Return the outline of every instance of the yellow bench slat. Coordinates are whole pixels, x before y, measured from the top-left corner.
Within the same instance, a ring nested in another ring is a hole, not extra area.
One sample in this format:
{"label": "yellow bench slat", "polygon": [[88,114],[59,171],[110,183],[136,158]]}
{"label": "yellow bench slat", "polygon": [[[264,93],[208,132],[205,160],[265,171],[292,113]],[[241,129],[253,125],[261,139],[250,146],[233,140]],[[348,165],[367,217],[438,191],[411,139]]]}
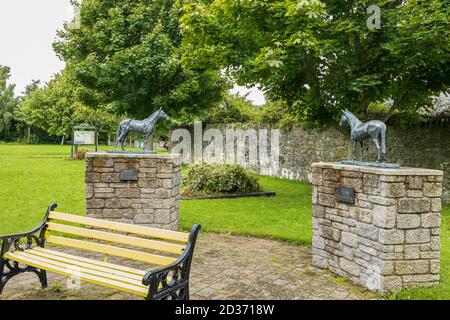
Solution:
{"label": "yellow bench slat", "polygon": [[138,275],[138,276],[143,277],[147,271],[143,271],[136,269],[124,266],[96,260],[82,257],[69,254],[49,249],[38,247],[33,248],[29,251],[37,251],[46,253],[52,255],[66,258],[71,259],[76,261],[87,262],[87,263],[115,270],[118,270]]}
{"label": "yellow bench slat", "polygon": [[90,269],[102,272],[129,278],[139,282],[143,280],[143,276],[131,273],[128,273],[124,271],[112,269],[85,262],[54,255],[39,251],[35,250],[27,250],[26,253],[31,254],[36,257],[38,257],[57,262],[59,262]]}
{"label": "yellow bench slat", "polygon": [[97,219],[93,218],[74,215],[56,212],[52,211],[49,216],[49,219],[54,220],[58,220],[75,223],[86,225],[94,227],[130,233],[138,234],[151,237],[170,240],[187,243],[189,238],[189,234],[187,233],[168,230],[164,230],[160,229],[143,226],[127,224],[123,223]]}
{"label": "yellow bench slat", "polygon": [[142,279],[134,279],[111,273],[75,265],[70,263],[66,263],[50,259],[40,256],[34,254],[26,251],[20,252],[17,251],[12,254],[15,259],[20,258],[27,260],[31,260],[48,264],[63,268],[84,274],[89,274],[93,275],[98,276],[120,282],[131,284],[149,290],[141,283]]}
{"label": "yellow bench slat", "polygon": [[33,267],[51,272],[65,276],[80,279],[80,280],[100,285],[141,296],[146,297],[149,291],[139,286],[129,284],[113,280],[90,274],[74,274],[67,269],[47,263],[39,261],[34,259],[21,257],[17,257],[12,253],[6,253],[4,257],[7,259],[19,262]]}
{"label": "yellow bench slat", "polygon": [[50,222],[48,225],[48,230],[52,231],[63,232],[63,233],[76,235],[94,239],[108,241],[150,249],[172,253],[180,255],[185,247],[181,245],[158,241],[111,233],[102,231],[88,229]]}
{"label": "yellow bench slat", "polygon": [[81,249],[89,251],[97,252],[130,259],[144,262],[157,265],[164,266],[172,263],[176,261],[176,258],[167,257],[154,254],[146,253],[133,250],[106,245],[96,243],[50,235],[46,240],[49,243]]}

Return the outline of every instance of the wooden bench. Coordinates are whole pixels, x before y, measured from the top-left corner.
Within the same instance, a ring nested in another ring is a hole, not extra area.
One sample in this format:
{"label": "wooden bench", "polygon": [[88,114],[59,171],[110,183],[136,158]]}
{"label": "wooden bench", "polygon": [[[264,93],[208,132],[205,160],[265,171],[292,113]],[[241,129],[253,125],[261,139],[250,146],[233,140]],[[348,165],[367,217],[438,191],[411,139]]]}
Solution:
{"label": "wooden bench", "polygon": [[[43,222],[35,229],[25,233],[0,236],[1,245],[0,264],[0,295],[8,281],[16,275],[26,272],[33,272],[38,276],[43,288],[47,287],[46,271],[137,295],[150,300],[170,299],[185,300],[189,299],[189,275],[195,245],[200,225],[194,225],[190,233],[178,232],[85,217],[55,212],[56,204],[51,204],[48,209]],[[135,268],[119,263],[108,262],[108,256],[113,256],[138,261],[150,265],[150,268]],[[102,261],[85,257],[73,252],[68,253],[61,250],[66,248],[94,252],[101,255]],[[52,249],[43,247],[47,243],[55,245]],[[139,248],[138,250],[129,248],[130,246]]]}

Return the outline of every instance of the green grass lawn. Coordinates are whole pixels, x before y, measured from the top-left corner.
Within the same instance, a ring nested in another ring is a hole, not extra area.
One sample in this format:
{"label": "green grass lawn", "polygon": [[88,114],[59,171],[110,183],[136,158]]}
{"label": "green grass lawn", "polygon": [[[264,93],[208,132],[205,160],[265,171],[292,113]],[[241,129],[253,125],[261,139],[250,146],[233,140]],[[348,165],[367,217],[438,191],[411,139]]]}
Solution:
{"label": "green grass lawn", "polygon": [[[58,203],[60,211],[84,215],[85,210],[84,191],[84,161],[76,161],[67,160],[70,154],[70,146],[0,144],[0,234],[30,230],[40,222],[50,201]],[[182,201],[180,222],[183,229],[189,229],[193,223],[201,223],[204,231],[228,232],[266,237],[303,244],[311,244],[311,186],[305,183],[266,177],[259,178],[266,191],[274,191],[278,194],[272,198],[251,198],[208,200],[196,200]],[[390,297],[398,299],[450,299],[450,206],[443,208],[442,244],[441,284],[435,287],[403,291]],[[105,150],[104,145],[100,150]]]}
{"label": "green grass lawn", "polygon": [[[85,213],[84,186],[84,162],[67,160],[70,153],[70,146],[46,145],[26,145],[0,144],[0,175],[1,179],[0,198],[0,212],[1,216],[0,233],[7,233],[28,230],[38,224],[50,202],[57,202],[61,211],[78,214]],[[260,178],[265,190],[276,191],[278,196],[271,198],[258,198],[215,200],[201,200],[183,201],[181,205],[181,227],[187,230],[195,223],[201,223],[204,230],[236,233],[270,237],[300,243],[311,243],[311,187],[304,183],[264,177]]]}
{"label": "green grass lawn", "polygon": [[224,231],[239,234],[244,234],[268,237],[299,243],[310,244],[312,235],[311,216],[311,186],[305,183],[266,177],[260,177],[260,181],[265,191],[276,191],[276,197],[243,198],[235,199],[205,200],[194,200],[182,201],[181,208],[181,226],[188,229],[193,223],[200,222],[204,231]]}
{"label": "green grass lawn", "polygon": [[[0,234],[10,233],[29,230],[38,224],[44,216],[46,209],[51,202],[56,202],[62,211],[78,214],[84,214],[85,210],[84,187],[84,161],[74,160],[69,160],[71,147],[56,145],[36,145],[0,144]],[[113,149],[113,147],[101,146],[101,150]]]}
{"label": "green grass lawn", "polygon": [[84,192],[84,161],[76,161],[66,160],[70,155],[70,146],[61,146],[53,145],[49,146],[35,145],[28,146],[22,145],[0,144],[0,212],[1,218],[0,233],[9,233],[28,230],[37,225],[42,219],[48,205],[52,202],[57,202],[62,210],[82,215],[85,209]]}

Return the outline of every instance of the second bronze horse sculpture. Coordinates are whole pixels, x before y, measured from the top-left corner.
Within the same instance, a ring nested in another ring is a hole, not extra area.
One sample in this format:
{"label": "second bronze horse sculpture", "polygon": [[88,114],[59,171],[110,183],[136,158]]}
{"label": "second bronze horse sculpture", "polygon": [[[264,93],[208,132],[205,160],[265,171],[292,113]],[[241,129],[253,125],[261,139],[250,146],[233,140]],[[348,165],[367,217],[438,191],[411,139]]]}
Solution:
{"label": "second bronze horse sculpture", "polygon": [[164,119],[170,122],[170,117],[160,108],[149,117],[143,120],[136,120],[128,119],[121,121],[118,127],[116,142],[115,146],[115,150],[117,153],[117,148],[120,143],[123,151],[125,151],[125,144],[128,133],[132,131],[143,134],[145,137],[145,143],[144,152],[151,152],[151,150],[147,150],[148,141],[151,134],[153,134],[155,127],[157,123],[160,119]]}
{"label": "second bronze horse sculpture", "polygon": [[364,140],[370,138],[376,146],[377,152],[377,162],[386,161],[386,143],[385,145],[387,127],[385,123],[381,121],[377,120],[372,120],[364,123],[359,120],[354,114],[347,110],[342,110],[342,114],[339,126],[343,127],[347,121],[351,129],[351,135],[353,150],[353,162],[357,161],[356,160],[356,145],[359,141],[360,144],[362,161],[364,161]]}

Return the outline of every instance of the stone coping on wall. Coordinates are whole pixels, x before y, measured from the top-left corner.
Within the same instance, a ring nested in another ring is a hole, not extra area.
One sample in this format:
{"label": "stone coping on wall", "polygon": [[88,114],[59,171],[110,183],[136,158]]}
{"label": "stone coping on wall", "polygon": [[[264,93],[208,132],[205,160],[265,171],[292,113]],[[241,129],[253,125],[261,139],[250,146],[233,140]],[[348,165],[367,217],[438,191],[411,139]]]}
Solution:
{"label": "stone coping on wall", "polygon": [[159,159],[180,159],[182,155],[176,154],[163,154],[141,153],[124,153],[102,152],[89,152],[84,156],[87,158],[136,158]]}
{"label": "stone coping on wall", "polygon": [[422,176],[443,176],[443,171],[441,170],[418,168],[403,167],[394,169],[372,167],[364,166],[360,166],[345,164],[338,162],[318,162],[311,165],[312,168],[332,169],[346,171],[360,172],[365,173],[382,175],[407,176],[411,175]]}

